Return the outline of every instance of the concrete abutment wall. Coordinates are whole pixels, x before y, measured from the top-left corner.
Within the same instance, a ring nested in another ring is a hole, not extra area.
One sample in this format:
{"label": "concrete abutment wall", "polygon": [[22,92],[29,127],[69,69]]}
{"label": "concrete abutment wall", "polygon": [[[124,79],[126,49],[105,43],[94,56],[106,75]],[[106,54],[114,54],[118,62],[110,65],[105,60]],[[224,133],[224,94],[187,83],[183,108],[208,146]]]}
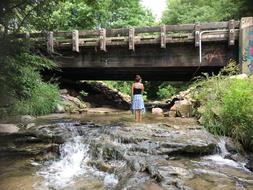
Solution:
{"label": "concrete abutment wall", "polygon": [[241,72],[251,76],[253,80],[253,17],[246,17],[241,19],[240,31],[239,46],[240,63],[241,67]]}

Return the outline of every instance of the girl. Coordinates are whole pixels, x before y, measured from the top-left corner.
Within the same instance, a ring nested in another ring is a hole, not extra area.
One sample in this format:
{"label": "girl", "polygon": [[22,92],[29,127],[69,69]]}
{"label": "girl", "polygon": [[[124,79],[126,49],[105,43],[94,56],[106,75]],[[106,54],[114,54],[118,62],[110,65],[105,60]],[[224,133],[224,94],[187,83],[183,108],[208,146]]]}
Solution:
{"label": "girl", "polygon": [[135,79],[135,83],[133,84],[132,85],[131,95],[132,97],[132,106],[131,108],[135,114],[135,121],[137,122],[141,122],[142,118],[141,113],[142,110],[143,112],[145,111],[143,99],[142,95],[144,90],[144,86],[141,82],[141,78],[140,75],[136,75]]}

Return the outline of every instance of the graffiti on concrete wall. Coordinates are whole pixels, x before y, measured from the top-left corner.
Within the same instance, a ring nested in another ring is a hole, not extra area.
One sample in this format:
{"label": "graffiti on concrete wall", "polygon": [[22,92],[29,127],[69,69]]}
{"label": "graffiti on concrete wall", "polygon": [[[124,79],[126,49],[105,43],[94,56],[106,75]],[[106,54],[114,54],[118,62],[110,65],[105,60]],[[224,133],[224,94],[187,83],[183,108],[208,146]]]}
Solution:
{"label": "graffiti on concrete wall", "polygon": [[244,57],[247,62],[248,60],[248,64],[247,66],[249,70],[249,74],[252,75],[253,73],[253,40],[250,39],[251,37],[252,35],[253,37],[253,30],[248,32],[247,31],[247,35],[249,38],[250,40],[248,42],[248,44],[246,48],[245,49],[244,54],[243,58]]}
{"label": "graffiti on concrete wall", "polygon": [[211,65],[212,63],[212,65],[216,64],[220,64],[223,63],[223,57],[220,51],[221,50],[211,50],[213,51],[209,51],[204,54],[203,58],[204,62]]}
{"label": "graffiti on concrete wall", "polygon": [[249,61],[248,65],[247,65],[251,76],[253,73],[253,40],[249,40],[248,46],[245,48],[245,54],[246,54],[245,56],[247,61]]}

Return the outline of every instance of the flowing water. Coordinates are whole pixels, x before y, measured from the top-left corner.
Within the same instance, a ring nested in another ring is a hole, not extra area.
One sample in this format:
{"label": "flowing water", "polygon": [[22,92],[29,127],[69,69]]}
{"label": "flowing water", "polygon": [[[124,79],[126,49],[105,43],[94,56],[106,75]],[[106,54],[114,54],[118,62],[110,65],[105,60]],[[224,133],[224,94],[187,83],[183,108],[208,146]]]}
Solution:
{"label": "flowing water", "polygon": [[124,189],[128,190],[143,189],[151,190],[168,189],[188,190],[193,189],[199,190],[208,189],[238,190],[253,189],[253,174],[245,166],[246,160],[244,156],[239,155],[241,159],[236,160],[230,158],[235,154],[227,150],[225,138],[215,138],[196,123],[194,119],[162,118],[146,115],[142,124],[136,124],[132,122],[132,116],[128,114],[120,115],[92,116],[74,116],[62,118],[57,117],[37,120],[32,127],[22,129],[20,135],[8,136],[11,142],[2,143],[0,162],[0,190],[27,190],[31,189],[38,190],[95,190]]}

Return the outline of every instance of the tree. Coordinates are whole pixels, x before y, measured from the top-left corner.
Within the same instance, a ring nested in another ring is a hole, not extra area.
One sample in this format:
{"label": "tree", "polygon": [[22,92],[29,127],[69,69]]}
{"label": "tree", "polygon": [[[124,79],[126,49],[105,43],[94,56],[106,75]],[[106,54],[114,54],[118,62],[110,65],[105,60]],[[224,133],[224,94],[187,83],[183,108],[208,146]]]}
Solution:
{"label": "tree", "polygon": [[167,0],[167,8],[164,12],[162,18],[162,23],[168,24],[187,23],[203,22],[218,21],[223,21],[233,19],[239,19],[244,16],[252,16],[253,10],[252,6],[248,6],[253,4],[251,0],[222,0],[224,1],[216,0],[209,1],[199,0]]}
{"label": "tree", "polygon": [[50,21],[51,26],[49,26],[50,30],[63,30],[84,29],[107,28],[115,28],[122,27],[152,25],[155,19],[151,12],[143,7],[141,5],[139,0],[102,0],[92,1],[88,0],[84,1],[80,0],[68,0],[70,1],[61,2],[58,7],[52,14]]}
{"label": "tree", "polygon": [[33,24],[44,26],[46,26],[45,24],[56,6],[60,1],[40,0],[4,0],[0,2],[0,24],[4,29],[5,33],[9,32],[14,33],[12,32],[28,31],[34,29]]}

